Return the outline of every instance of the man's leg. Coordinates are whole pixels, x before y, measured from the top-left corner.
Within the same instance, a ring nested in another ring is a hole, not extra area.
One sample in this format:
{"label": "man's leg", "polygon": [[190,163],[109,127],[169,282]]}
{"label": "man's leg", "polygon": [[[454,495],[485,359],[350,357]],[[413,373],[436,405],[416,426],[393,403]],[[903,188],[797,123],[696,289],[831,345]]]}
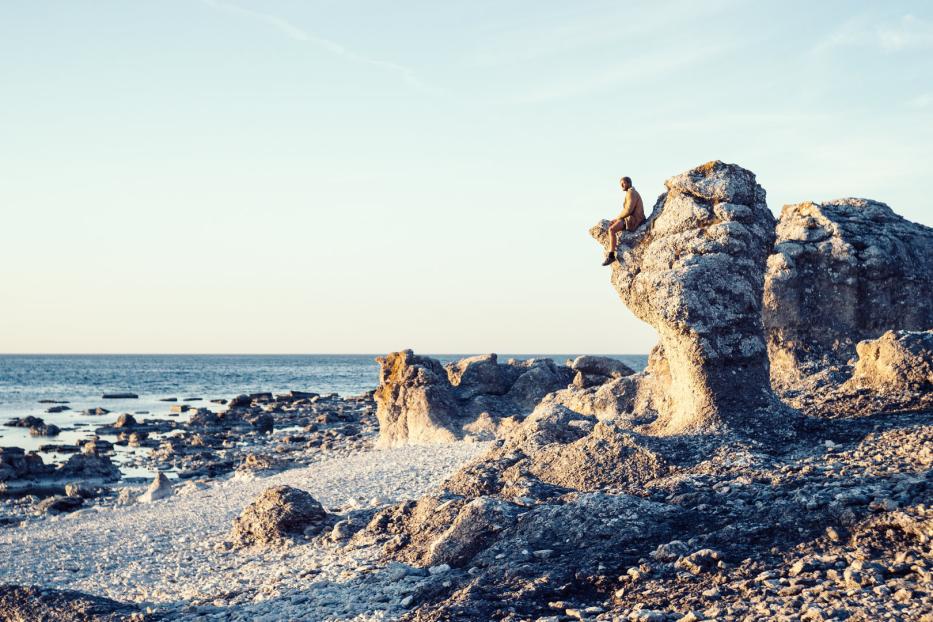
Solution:
{"label": "man's leg", "polygon": [[610,240],[610,253],[614,253],[617,249],[618,233],[625,230],[625,224],[623,220],[616,220],[609,226]]}
{"label": "man's leg", "polygon": [[613,221],[609,228],[610,244],[610,249],[602,265],[609,265],[615,261],[615,253],[617,246],[617,237],[619,232],[625,229],[625,221],[620,219],[620,220]]}

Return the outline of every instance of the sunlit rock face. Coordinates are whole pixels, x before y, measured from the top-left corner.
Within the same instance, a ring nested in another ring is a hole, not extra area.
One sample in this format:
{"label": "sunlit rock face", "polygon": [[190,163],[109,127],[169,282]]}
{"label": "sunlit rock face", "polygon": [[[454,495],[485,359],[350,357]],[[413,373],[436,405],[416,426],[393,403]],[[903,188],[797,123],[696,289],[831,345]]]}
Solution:
{"label": "sunlit rock face", "polygon": [[864,199],[848,198],[821,203],[807,202],[784,207],[776,229],[777,237],[774,250],[768,260],[765,286],[764,311],[774,386],[782,390],[795,388],[807,375],[844,365],[856,354],[856,344],[863,340],[876,339],[888,330],[924,330],[933,327],[933,229],[905,220],[884,203]]}
{"label": "sunlit rock face", "polygon": [[[661,346],[649,362],[648,374],[652,379],[655,407],[659,413],[656,432],[664,434],[710,431],[727,427],[749,430],[780,426],[779,418],[768,412],[778,406],[769,383],[769,364],[761,313],[765,266],[774,241],[775,219],[766,204],[765,193],[752,172],[736,165],[713,161],[666,180],[667,191],[658,198],[651,216],[638,231],[622,234],[617,262],[612,265],[611,283],[624,303],[640,318],[657,329]],[[609,247],[608,221],[603,221],[589,232],[605,247]]]}
{"label": "sunlit rock face", "polygon": [[933,330],[925,331],[887,331],[879,339],[861,341],[856,347],[858,358],[853,369],[853,375],[847,383],[847,387],[866,388],[882,393],[893,392],[903,393],[908,392],[929,394],[933,389]]}
{"label": "sunlit rock face", "polygon": [[416,355],[409,349],[377,358],[380,365],[380,383],[374,394],[379,422],[379,445],[428,444],[451,442],[470,436],[481,439],[490,439],[522,419],[549,393],[567,386],[576,373],[571,367],[557,365],[550,359],[511,360],[500,364],[495,354],[474,356],[444,365],[430,357]]}

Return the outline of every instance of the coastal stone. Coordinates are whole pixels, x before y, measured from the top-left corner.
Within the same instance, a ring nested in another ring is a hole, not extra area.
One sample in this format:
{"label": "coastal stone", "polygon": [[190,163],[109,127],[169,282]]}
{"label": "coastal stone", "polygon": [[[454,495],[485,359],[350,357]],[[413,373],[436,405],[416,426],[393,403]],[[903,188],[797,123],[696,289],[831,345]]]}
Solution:
{"label": "coastal stone", "polygon": [[468,435],[490,437],[496,435],[502,423],[508,425],[511,417],[526,414],[547,394],[568,384],[574,372],[568,368],[556,366],[550,359],[531,359],[500,364],[495,354],[471,357],[444,366],[436,359],[415,355],[410,349],[380,357],[380,385],[374,393],[379,430],[379,446],[452,442]]}
{"label": "coastal stone", "polygon": [[920,392],[933,390],[933,330],[921,331],[888,331],[877,339],[860,341],[856,347],[858,358],[853,370],[853,375],[847,384],[859,388],[868,388],[883,392]]}
{"label": "coastal stone", "polygon": [[[658,330],[664,361],[649,361],[649,373],[654,375],[655,408],[660,414],[656,427],[659,433],[705,432],[729,428],[768,435],[787,425],[789,418],[775,415],[780,403],[772,393],[761,305],[766,261],[774,240],[774,218],[766,204],[764,191],[751,171],[715,160],[669,179],[646,224],[633,233],[623,234],[617,262],[612,265],[611,282],[622,300],[639,317]],[[609,243],[608,220],[591,229],[591,235],[607,248]]]}
{"label": "coastal stone", "polygon": [[57,436],[62,430],[56,425],[43,423],[42,425],[30,427],[30,435],[35,436],[50,437]]}
{"label": "coastal stone", "polygon": [[72,512],[80,508],[83,504],[84,500],[79,496],[54,496],[43,500],[36,506],[36,511],[41,514],[50,513],[65,513]]}
{"label": "coastal stone", "polygon": [[83,415],[90,416],[99,416],[108,414],[110,411],[104,408],[100,407],[94,407],[96,408],[87,409],[81,412]]}
{"label": "coastal stone", "polygon": [[54,472],[56,477],[68,478],[77,480],[88,479],[101,479],[107,481],[118,480],[121,476],[120,471],[108,456],[91,453],[77,453],[73,455]]}
{"label": "coastal stone", "polygon": [[719,562],[721,557],[718,551],[711,549],[702,549],[679,559],[675,564],[676,567],[687,571],[692,574],[697,575],[714,570]]}
{"label": "coastal stone", "polygon": [[248,415],[244,416],[244,420],[246,421],[255,428],[258,433],[271,433],[274,428],[274,419],[271,414],[264,413],[253,415],[253,416]]}
{"label": "coastal stone", "polygon": [[30,428],[43,426],[45,423],[43,419],[33,416],[25,416],[27,417],[14,418],[7,421],[4,425],[8,427]]}
{"label": "coastal stone", "polygon": [[131,505],[136,502],[136,498],[133,493],[132,489],[124,487],[119,490],[117,497],[115,502],[117,506],[126,506]]}
{"label": "coastal stone", "polygon": [[769,258],[765,284],[763,317],[767,333],[772,375],[776,388],[795,388],[807,376],[823,369],[843,365],[856,354],[856,343],[879,338],[887,330],[926,330],[933,327],[933,229],[904,219],[883,203],[866,199],[848,198],[821,203],[806,202],[784,207],[777,225],[774,249]]}
{"label": "coastal stone", "polygon": [[167,498],[173,495],[173,487],[170,481],[164,473],[159,472],[144,493],[138,497],[137,501],[141,503],[148,503]]}
{"label": "coastal stone", "polygon": [[17,447],[0,447],[0,482],[5,482],[42,477],[52,472],[54,467],[45,464],[40,456],[32,452],[27,453],[24,449]]}
{"label": "coastal stone", "polygon": [[124,413],[120,415],[114,425],[114,427],[119,428],[124,428],[137,426],[139,424],[133,416],[133,415]]}
{"label": "coastal stone", "polygon": [[231,399],[227,404],[228,410],[250,407],[252,400],[248,395],[242,394]]}
{"label": "coastal stone", "polygon": [[571,369],[580,373],[600,376],[610,378],[618,378],[636,373],[632,369],[620,361],[609,357],[586,355],[582,355],[573,360],[570,364]]}
{"label": "coastal stone", "polygon": [[64,412],[70,410],[70,407],[66,405],[55,405],[47,408],[45,412],[51,414]]}
{"label": "coastal stone", "polygon": [[379,445],[384,446],[393,446],[407,443],[424,444],[450,442],[457,439],[459,408],[454,399],[445,369],[437,360],[426,357],[416,356],[410,349],[375,359],[380,365],[380,383],[375,394],[379,424]]}
{"label": "coastal stone", "polygon": [[679,540],[675,540],[661,545],[650,555],[656,560],[664,562],[673,562],[689,553],[689,548],[687,544]]}
{"label": "coastal stone", "polygon": [[229,536],[231,540],[241,546],[266,545],[280,544],[296,537],[318,533],[323,529],[328,516],[321,504],[305,491],[288,486],[277,486],[267,489],[236,518]]}

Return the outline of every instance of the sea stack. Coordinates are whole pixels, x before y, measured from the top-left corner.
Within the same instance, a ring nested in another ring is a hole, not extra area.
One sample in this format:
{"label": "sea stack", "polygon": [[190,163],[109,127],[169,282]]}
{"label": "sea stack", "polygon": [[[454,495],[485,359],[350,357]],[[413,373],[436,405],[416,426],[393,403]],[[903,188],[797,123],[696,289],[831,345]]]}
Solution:
{"label": "sea stack", "polygon": [[[616,262],[612,264],[611,283],[624,303],[640,318],[657,329],[661,347],[650,360],[655,406],[660,414],[656,426],[658,434],[713,431],[728,428],[746,432],[774,432],[782,420],[774,413],[784,410],[770,388],[769,365],[761,314],[765,266],[775,238],[775,219],[765,203],[765,192],[752,172],[737,165],[713,161],[666,180],[667,191],[659,197],[647,222],[635,232],[622,234]],[[602,221],[589,232],[607,249],[609,245],[608,221]]]}

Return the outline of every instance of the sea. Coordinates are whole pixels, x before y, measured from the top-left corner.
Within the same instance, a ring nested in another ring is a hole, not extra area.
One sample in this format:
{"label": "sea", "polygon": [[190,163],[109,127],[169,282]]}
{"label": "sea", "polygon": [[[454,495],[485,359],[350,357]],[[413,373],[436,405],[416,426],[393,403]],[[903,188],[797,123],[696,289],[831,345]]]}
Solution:
{"label": "sea", "polygon": [[[223,408],[209,400],[256,392],[310,391],[322,394],[336,393],[342,396],[360,395],[377,387],[379,367],[375,360],[377,354],[316,355],[0,355],[0,446],[18,446],[32,451],[54,444],[72,444],[92,437],[94,427],[113,423],[121,413],[131,413],[138,418],[168,418],[172,402],[163,401],[169,398],[197,407],[216,409]],[[52,438],[30,436],[28,429],[4,426],[8,420],[29,415],[39,417],[62,428],[61,434]],[[549,357],[560,364],[576,354],[500,354],[499,360]],[[647,354],[611,355],[638,371],[647,365]],[[47,462],[61,462],[66,455],[47,449],[39,452]],[[131,393],[139,396],[134,399],[103,399],[106,393]],[[445,363],[462,358],[470,354],[430,355]],[[84,411],[102,406],[110,412],[104,415],[86,415]],[[57,405],[67,406],[69,410],[48,414],[47,409]]]}

